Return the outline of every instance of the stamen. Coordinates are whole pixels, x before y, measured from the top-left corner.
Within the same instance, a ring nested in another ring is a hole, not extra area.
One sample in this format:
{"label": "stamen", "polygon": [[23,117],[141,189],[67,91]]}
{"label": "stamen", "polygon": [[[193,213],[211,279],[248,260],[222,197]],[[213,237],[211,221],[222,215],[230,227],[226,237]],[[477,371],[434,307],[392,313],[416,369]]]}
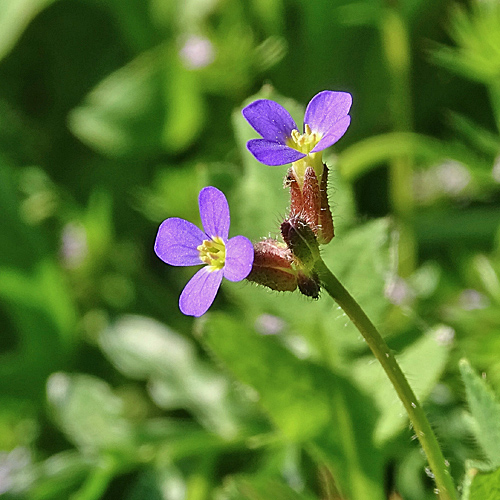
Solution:
{"label": "stamen", "polygon": [[197,247],[201,261],[209,266],[209,271],[215,271],[223,268],[225,263],[226,250],[224,241],[220,237],[216,237],[210,240],[204,240],[202,244]]}
{"label": "stamen", "polygon": [[318,143],[321,137],[318,133],[313,133],[309,125],[305,124],[304,128],[305,130],[304,134],[300,134],[298,130],[294,129],[291,133],[290,141],[289,146],[294,148],[303,153],[308,154],[314,147]]}

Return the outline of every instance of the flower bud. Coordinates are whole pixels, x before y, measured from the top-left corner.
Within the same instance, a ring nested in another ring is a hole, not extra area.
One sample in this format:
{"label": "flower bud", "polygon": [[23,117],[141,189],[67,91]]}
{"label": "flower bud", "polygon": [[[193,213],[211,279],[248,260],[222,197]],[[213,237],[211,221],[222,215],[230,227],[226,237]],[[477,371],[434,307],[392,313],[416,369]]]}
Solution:
{"label": "flower bud", "polygon": [[297,285],[302,294],[316,299],[319,297],[320,285],[319,277],[313,269],[316,262],[319,258],[319,249],[315,234],[309,224],[296,216],[285,220],[281,225],[281,231],[283,238],[291,252],[294,258],[294,262],[297,273]]}
{"label": "flower bud", "polygon": [[292,217],[285,220],[281,225],[281,233],[284,240],[294,257],[300,261],[300,264],[308,270],[312,270],[319,257],[319,252],[318,245],[315,234],[308,223],[298,217]]}
{"label": "flower bud", "polygon": [[333,238],[334,234],[332,215],[328,204],[327,189],[328,168],[323,163],[323,173],[321,176],[321,183],[318,183],[318,178],[314,169],[309,166],[305,168],[304,175],[299,178],[294,167],[290,168],[285,179],[285,186],[289,187],[290,191],[290,218],[298,217],[307,223],[317,237],[320,244],[326,244]]}
{"label": "flower bud", "polygon": [[292,266],[293,260],[293,256],[289,248],[284,244],[272,239],[265,239],[254,244],[254,259],[252,269],[246,280],[251,281],[270,288],[277,291],[294,291],[297,287],[297,272]]}
{"label": "flower bud", "polygon": [[302,294],[315,299],[319,299],[320,286],[320,282],[319,277],[316,272],[312,272],[308,274],[306,274],[299,270],[297,277],[297,281],[299,289]]}

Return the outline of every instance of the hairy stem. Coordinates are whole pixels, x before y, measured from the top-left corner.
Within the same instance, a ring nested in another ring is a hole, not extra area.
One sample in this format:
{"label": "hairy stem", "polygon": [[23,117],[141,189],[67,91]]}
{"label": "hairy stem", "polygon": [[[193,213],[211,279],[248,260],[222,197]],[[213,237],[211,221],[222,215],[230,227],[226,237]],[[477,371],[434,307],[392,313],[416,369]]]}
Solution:
{"label": "hairy stem", "polygon": [[356,301],[326,266],[323,261],[319,259],[314,268],[319,275],[324,288],[339,305],[353,322],[362,335],[373,353],[382,366],[394,387],[408,414],[410,421],[424,451],[433,474],[440,500],[457,500],[456,491],[453,481],[448,469],[448,464],[443,455],[435,434],[427,419],[423,410],[416,396],[403,373],[392,352],[376,328]]}

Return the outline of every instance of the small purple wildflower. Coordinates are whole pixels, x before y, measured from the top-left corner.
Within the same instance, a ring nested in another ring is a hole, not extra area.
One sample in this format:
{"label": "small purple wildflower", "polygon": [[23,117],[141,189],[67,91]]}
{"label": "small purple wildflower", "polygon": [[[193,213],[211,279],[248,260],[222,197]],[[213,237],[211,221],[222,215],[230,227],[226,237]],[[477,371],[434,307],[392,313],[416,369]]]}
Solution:
{"label": "small purple wildflower", "polygon": [[180,296],[179,305],[181,312],[187,315],[198,317],[204,314],[212,304],[222,281],[223,277],[231,281],[240,281],[248,276],[252,268],[254,253],[252,242],[242,235],[228,239],[230,221],[229,206],[223,193],[216,188],[211,186],[201,189],[199,196],[199,208],[204,232],[188,221],[178,218],[168,218],[160,225],[154,247],[158,257],[168,264],[176,266],[187,266],[207,264],[195,274],[187,284]]}
{"label": "small purple wildflower", "polygon": [[303,133],[299,133],[297,125],[289,113],[280,105],[273,101],[265,99],[256,100],[242,110],[243,115],[252,127],[261,135],[263,139],[255,139],[248,141],[247,147],[257,160],[264,164],[271,166],[283,165],[297,161],[308,156],[312,157],[335,143],[343,136],[350,124],[349,110],[352,104],[352,96],[347,92],[322,91],[313,97],[307,106],[305,113]]}

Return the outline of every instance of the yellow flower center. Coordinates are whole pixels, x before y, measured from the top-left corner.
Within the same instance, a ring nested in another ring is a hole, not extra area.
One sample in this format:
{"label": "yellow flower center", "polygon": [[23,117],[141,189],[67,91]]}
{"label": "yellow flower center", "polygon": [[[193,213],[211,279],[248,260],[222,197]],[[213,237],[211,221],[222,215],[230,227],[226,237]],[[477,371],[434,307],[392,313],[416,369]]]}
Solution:
{"label": "yellow flower center", "polygon": [[296,129],[291,132],[291,137],[288,141],[288,146],[293,148],[303,153],[308,154],[315,146],[319,141],[321,139],[321,135],[316,133],[312,131],[309,125],[305,124],[305,130],[304,134],[300,134],[298,130]]}
{"label": "yellow flower center", "polygon": [[309,125],[305,124],[304,128],[305,130],[304,134],[300,134],[296,129],[291,132],[291,136],[287,142],[288,146],[301,152],[307,155],[307,156],[293,163],[292,166],[296,174],[296,178],[302,188],[305,171],[308,166],[313,167],[319,182],[321,182],[321,178],[323,171],[323,167],[322,152],[310,153],[310,152],[322,138],[321,134],[312,131]]}
{"label": "yellow flower center", "polygon": [[224,241],[219,237],[215,237],[210,240],[204,240],[202,244],[197,247],[201,261],[209,266],[208,271],[214,271],[224,268],[226,253],[226,249]]}

